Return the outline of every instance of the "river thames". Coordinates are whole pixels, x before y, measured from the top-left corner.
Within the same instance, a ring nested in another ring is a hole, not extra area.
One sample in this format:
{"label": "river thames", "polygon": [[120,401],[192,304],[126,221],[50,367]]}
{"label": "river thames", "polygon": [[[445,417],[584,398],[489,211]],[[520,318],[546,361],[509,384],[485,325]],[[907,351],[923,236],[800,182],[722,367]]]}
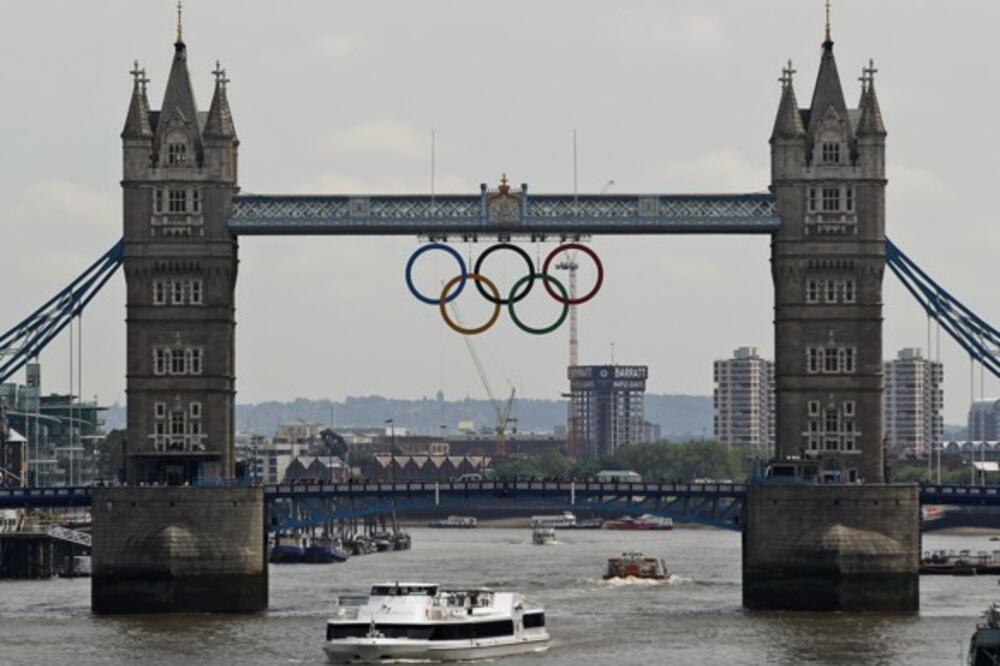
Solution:
{"label": "river thames", "polygon": [[[373,581],[414,580],[522,591],[545,605],[553,644],[547,653],[501,660],[505,665],[676,664],[959,664],[979,614],[1000,595],[994,577],[922,577],[920,614],[910,615],[751,613],[741,610],[740,535],[728,532],[686,529],[656,533],[592,531],[561,531],[557,545],[532,546],[528,529],[478,529],[469,531],[413,529],[413,551],[356,557],[341,565],[271,565],[269,612],[253,615],[182,615],[97,617],[89,612],[89,579],[0,583],[0,664],[126,664],[325,664],[321,647],[332,598],[339,593],[364,593]],[[608,584],[600,579],[608,556],[631,549],[664,557],[673,577],[665,584]],[[988,550],[995,545],[986,536],[926,536],[923,547]]]}

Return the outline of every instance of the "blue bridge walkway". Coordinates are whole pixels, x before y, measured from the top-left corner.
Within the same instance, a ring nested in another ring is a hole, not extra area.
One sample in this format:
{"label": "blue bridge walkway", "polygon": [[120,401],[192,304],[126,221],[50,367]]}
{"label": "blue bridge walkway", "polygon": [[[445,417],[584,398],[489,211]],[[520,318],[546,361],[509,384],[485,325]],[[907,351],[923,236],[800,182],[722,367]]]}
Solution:
{"label": "blue bridge walkway", "polygon": [[[318,522],[386,512],[394,507],[403,516],[408,510],[436,506],[452,506],[458,508],[465,502],[496,502],[514,506],[519,502],[549,502],[582,509],[594,509],[633,515],[646,513],[733,530],[743,530],[743,510],[747,486],[742,484],[603,483],[557,480],[553,481],[520,481],[373,483],[356,483],[264,486],[265,499],[272,508],[293,502],[309,507]],[[32,508],[88,507],[91,503],[92,487],[0,488],[0,509]],[[920,488],[921,505],[963,505],[1000,506],[1000,486],[927,485]]]}

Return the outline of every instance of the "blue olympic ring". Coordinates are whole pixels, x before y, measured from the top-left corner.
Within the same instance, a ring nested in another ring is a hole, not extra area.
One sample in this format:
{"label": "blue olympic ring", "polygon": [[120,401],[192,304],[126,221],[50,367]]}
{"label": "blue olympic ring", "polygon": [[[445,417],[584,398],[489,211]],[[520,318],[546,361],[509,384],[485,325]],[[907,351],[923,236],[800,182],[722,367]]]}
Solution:
{"label": "blue olympic ring", "polygon": [[419,248],[412,254],[407,263],[405,273],[406,283],[413,296],[425,304],[437,306],[440,302],[440,297],[428,298],[418,291],[412,281],[412,269],[415,262],[423,253],[436,249],[445,251],[454,257],[461,269],[461,277],[457,289],[445,299],[445,303],[451,302],[460,295],[466,284],[468,273],[464,260],[458,251],[449,245],[438,243],[430,243]]}

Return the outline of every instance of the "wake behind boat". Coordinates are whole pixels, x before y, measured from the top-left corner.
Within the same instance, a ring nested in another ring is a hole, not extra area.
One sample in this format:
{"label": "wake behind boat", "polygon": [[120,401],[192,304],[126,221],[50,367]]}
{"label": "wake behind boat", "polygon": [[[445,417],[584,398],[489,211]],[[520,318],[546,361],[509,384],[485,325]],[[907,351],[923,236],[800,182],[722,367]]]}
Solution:
{"label": "wake behind boat", "polygon": [[482,589],[444,590],[434,583],[397,583],[374,584],[368,597],[343,597],[339,599],[335,618],[328,621],[324,650],[331,663],[368,663],[403,660],[453,661],[499,657],[546,650],[549,642],[544,613],[540,607],[528,605],[520,594]]}

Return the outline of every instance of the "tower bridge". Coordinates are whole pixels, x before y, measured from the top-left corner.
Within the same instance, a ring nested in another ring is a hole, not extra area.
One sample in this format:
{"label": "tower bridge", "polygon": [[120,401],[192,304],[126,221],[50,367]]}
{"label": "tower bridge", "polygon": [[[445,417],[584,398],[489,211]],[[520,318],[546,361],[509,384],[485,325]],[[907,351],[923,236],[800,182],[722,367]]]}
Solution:
{"label": "tower bridge", "polygon": [[[779,106],[770,136],[771,184],[759,193],[590,195],[536,193],[506,183],[465,195],[382,195],[310,196],[241,194],[238,182],[238,137],[227,94],[230,78],[217,65],[209,110],[199,110],[187,66],[187,47],[179,29],[160,110],[151,109],[147,77],[136,64],[123,133],[123,238],[93,268],[0,338],[0,381],[42,350],[122,265],[127,287],[127,487],[0,492],[0,505],[89,504],[95,524],[94,610],[252,610],[268,603],[262,540],[266,499],[319,496],[386,498],[429,494],[428,487],[226,488],[234,476],[235,305],[239,236],[295,234],[366,235],[404,234],[434,238],[521,237],[538,240],[609,234],[769,234],[774,298],[777,440],[774,467],[793,477],[792,483],[729,486],[722,518],[744,529],[744,604],[751,608],[881,609],[914,610],[918,605],[919,502],[972,497],[956,490],[885,484],[882,432],[882,280],[888,264],[921,303],[971,355],[999,376],[1000,334],[943,290],[885,237],[886,130],[876,92],[874,64],[864,68],[858,107],[847,106],[828,29],[809,106],[798,106],[791,64],[782,71]],[[594,489],[514,487],[512,496],[535,492],[660,501],[719,499],[720,488]],[[978,490],[975,500],[993,502],[996,493]],[[445,494],[471,491],[450,486]],[[498,493],[495,485],[477,491]]]}

